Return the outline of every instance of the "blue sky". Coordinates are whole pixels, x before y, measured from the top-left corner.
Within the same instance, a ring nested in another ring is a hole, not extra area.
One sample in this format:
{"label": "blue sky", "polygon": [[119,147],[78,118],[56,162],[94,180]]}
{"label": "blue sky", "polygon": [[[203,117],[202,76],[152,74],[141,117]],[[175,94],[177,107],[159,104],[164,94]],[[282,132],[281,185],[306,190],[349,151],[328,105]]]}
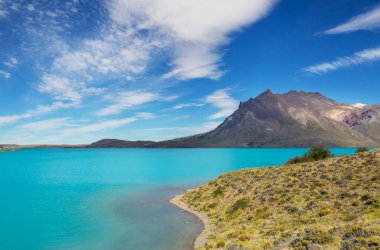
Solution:
{"label": "blue sky", "polygon": [[276,93],[283,93],[292,90],[317,91],[340,102],[373,104],[380,103],[380,1],[368,0],[315,0],[311,1],[285,0],[115,0],[69,0],[65,1],[43,0],[0,0],[0,143],[36,144],[45,143],[88,143],[104,138],[163,140],[207,131],[215,127],[236,109],[240,100],[246,100],[268,89]]}

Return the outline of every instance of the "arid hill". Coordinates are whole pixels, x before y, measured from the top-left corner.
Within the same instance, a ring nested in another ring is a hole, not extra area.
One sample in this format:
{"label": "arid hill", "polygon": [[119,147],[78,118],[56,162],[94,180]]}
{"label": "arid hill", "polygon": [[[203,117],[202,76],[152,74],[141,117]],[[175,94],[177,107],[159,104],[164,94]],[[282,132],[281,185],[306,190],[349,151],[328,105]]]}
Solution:
{"label": "arid hill", "polygon": [[195,212],[199,212],[206,217],[211,229],[207,236],[207,242],[200,249],[333,249],[380,249],[380,151],[375,151],[347,156],[336,157],[320,161],[273,167],[240,170],[222,175],[217,179],[190,191],[177,198]]}

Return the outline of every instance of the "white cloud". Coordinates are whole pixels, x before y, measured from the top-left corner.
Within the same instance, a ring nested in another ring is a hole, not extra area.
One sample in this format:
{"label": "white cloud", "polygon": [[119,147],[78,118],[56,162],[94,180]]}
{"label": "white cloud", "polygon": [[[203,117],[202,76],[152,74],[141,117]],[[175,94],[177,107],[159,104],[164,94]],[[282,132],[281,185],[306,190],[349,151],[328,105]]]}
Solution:
{"label": "white cloud", "polygon": [[205,102],[210,104],[215,107],[219,109],[220,110],[216,113],[210,116],[209,119],[217,119],[226,117],[230,115],[238,108],[239,102],[230,96],[229,91],[229,89],[221,89],[216,91],[210,95],[206,97]]}
{"label": "white cloud", "polygon": [[35,9],[35,7],[31,4],[27,4],[26,7],[27,10],[30,11],[34,11]]}
{"label": "white cloud", "polygon": [[206,122],[199,125],[193,126],[170,127],[164,127],[144,129],[138,131],[141,135],[141,133],[144,134],[149,137],[146,139],[151,140],[167,140],[185,136],[208,132],[216,128],[222,122],[214,121],[209,121],[211,122]]}
{"label": "white cloud", "polygon": [[71,126],[70,125],[68,122],[70,121],[70,118],[66,117],[62,118],[56,118],[50,119],[34,122],[24,124],[20,126],[21,129],[26,130],[32,132],[43,131],[52,130],[60,128],[67,126]]}
{"label": "white cloud", "polygon": [[63,52],[60,56],[56,57],[53,64],[53,68],[57,71],[63,71],[66,73],[90,74],[96,76],[112,75],[112,77],[122,77],[129,79],[137,74],[144,72],[151,58],[151,52],[162,46],[161,42],[153,37],[147,36],[140,36],[132,29],[123,29],[119,26],[113,25],[102,31],[99,39],[84,39],[77,50],[68,50]]}
{"label": "white cloud", "polygon": [[168,40],[174,49],[174,57],[172,61],[172,65],[173,69],[163,77],[173,77],[184,80],[188,79],[205,77],[215,79],[219,78],[223,73],[219,68],[222,55],[220,51],[220,47],[228,43],[230,34],[239,30],[257,21],[267,15],[277,1],[273,0],[258,0],[254,1],[250,0],[210,0],[206,1],[202,0],[163,0],[159,1],[153,0],[112,0],[110,6],[111,17],[119,24],[129,27],[134,27],[139,30],[147,30],[161,34],[162,38]]}
{"label": "white cloud", "polygon": [[4,62],[4,66],[5,65],[10,68],[11,68],[17,65],[18,64],[18,60],[14,57],[10,57],[7,61]]}
{"label": "white cloud", "polygon": [[37,87],[38,91],[42,93],[46,93],[53,96],[54,100],[63,101],[69,101],[74,104],[79,105],[83,97],[89,94],[93,94],[102,93],[103,89],[91,87],[89,89],[84,82],[75,82],[63,77],[52,75],[46,74],[42,76],[42,81]]}
{"label": "white cloud", "polygon": [[52,75],[45,75],[42,78],[42,82],[38,86],[38,91],[42,93],[46,93],[52,95],[55,100],[67,101],[71,101],[73,103],[80,103],[82,96],[78,89],[84,88],[84,83],[80,82],[79,83],[70,81],[69,79]]}
{"label": "white cloud", "polygon": [[0,116],[0,125],[17,122],[17,121],[28,118],[45,114],[52,112],[59,109],[65,108],[69,108],[74,106],[75,105],[71,103],[55,102],[50,105],[40,105],[36,107],[38,108],[33,109],[21,114],[13,115]]}
{"label": "white cloud", "polygon": [[8,8],[7,4],[9,4],[6,1],[2,0],[0,0],[0,18],[4,18],[9,14],[7,10]]}
{"label": "white cloud", "polygon": [[98,111],[97,114],[101,116],[105,116],[119,113],[123,110],[135,107],[158,99],[159,97],[157,94],[149,92],[139,91],[126,91],[121,93],[120,93],[115,97],[113,99],[113,104],[109,105],[109,106]]}
{"label": "white cloud", "polygon": [[133,122],[137,121],[139,119],[136,117],[133,117],[129,118],[117,119],[109,120],[89,125],[79,127],[75,128],[68,129],[64,132],[71,134],[84,133],[94,132],[109,129],[113,129],[118,128]]}
{"label": "white cloud", "polygon": [[81,134],[82,135],[87,133],[91,133],[100,131],[114,129],[119,128],[142,119],[151,119],[156,117],[151,113],[141,112],[143,113],[137,113],[135,116],[127,118],[119,119],[113,119],[107,120],[100,122],[87,125],[83,125],[71,128],[67,128],[59,130],[59,133],[58,133],[48,140],[58,141],[64,138],[73,136],[77,134]]}
{"label": "white cloud", "polygon": [[200,45],[189,44],[189,45],[182,44],[177,47],[176,56],[173,60],[174,69],[168,73],[164,74],[163,78],[176,78],[181,80],[185,80],[197,78],[208,78],[216,80],[220,78],[225,72],[220,71],[219,67],[222,60],[221,55],[212,46]]}
{"label": "white cloud", "polygon": [[0,125],[6,124],[8,123],[12,123],[25,118],[31,117],[31,115],[27,113],[24,114],[16,115],[0,116]]}
{"label": "white cloud", "polygon": [[105,116],[110,115],[117,114],[126,109],[130,109],[150,102],[158,100],[165,101],[170,101],[176,98],[175,96],[163,97],[156,93],[145,91],[126,91],[119,93],[115,96],[111,96],[108,98],[112,99],[112,104],[98,111],[96,115]]}
{"label": "white cloud", "polygon": [[179,104],[173,107],[173,109],[181,109],[189,107],[201,107],[205,105],[204,103],[185,103],[183,104]]}
{"label": "white cloud", "polygon": [[8,72],[0,69],[0,76],[1,74],[4,78],[9,79],[11,76],[12,75]]}
{"label": "white cloud", "polygon": [[359,15],[342,24],[337,26],[337,27],[330,29],[324,32],[324,34],[334,34],[347,33],[356,31],[361,30],[373,30],[379,28],[380,28],[380,5],[377,5],[376,7],[369,11],[365,13]]}
{"label": "white cloud", "polygon": [[318,74],[326,73],[332,71],[338,70],[338,69],[366,63],[375,61],[380,60],[380,47],[376,47],[378,48],[367,49],[356,53],[351,56],[343,57],[339,57],[332,61],[314,65],[307,67],[303,69],[304,71],[313,73]]}
{"label": "white cloud", "polygon": [[1,10],[0,8],[0,18],[6,17],[8,13],[4,10]]}
{"label": "white cloud", "polygon": [[[19,126],[14,130],[10,130],[8,136],[0,135],[0,140],[7,141],[11,143],[16,143],[24,144],[27,142],[30,144],[46,144],[44,143],[62,144],[63,140],[67,138],[75,143],[84,143],[84,138],[90,141],[99,134],[95,132],[106,131],[119,128],[139,120],[155,118],[155,115],[151,113],[141,112],[131,117],[119,119],[104,120],[104,121],[87,123],[76,121],[72,118],[68,117],[56,118],[27,123]],[[80,137],[76,136],[80,135]]]}

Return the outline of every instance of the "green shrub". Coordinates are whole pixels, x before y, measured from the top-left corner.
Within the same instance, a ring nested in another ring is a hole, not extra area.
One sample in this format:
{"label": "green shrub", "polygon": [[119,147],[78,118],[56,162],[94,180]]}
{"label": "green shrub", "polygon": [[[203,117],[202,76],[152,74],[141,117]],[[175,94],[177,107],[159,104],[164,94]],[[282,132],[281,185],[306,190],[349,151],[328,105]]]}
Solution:
{"label": "green shrub", "polygon": [[299,157],[295,157],[290,159],[286,162],[287,165],[301,163],[305,162],[308,160],[303,156]]}
{"label": "green shrub", "polygon": [[361,203],[357,200],[353,200],[351,204],[353,205],[351,206],[359,206],[360,204]]}
{"label": "green shrub", "polygon": [[370,150],[366,147],[361,147],[357,148],[358,149],[354,152],[357,153],[362,153],[367,152]]}
{"label": "green shrub", "polygon": [[325,232],[321,231],[317,229],[305,229],[305,231],[302,236],[297,238],[293,241],[291,242],[291,246],[295,249],[311,249],[311,248],[313,244],[324,245],[332,242],[333,241],[333,237],[329,234]]}
{"label": "green shrub", "polygon": [[239,209],[244,210],[248,207],[249,203],[249,199],[247,196],[236,201],[227,211],[227,213],[231,215],[232,214],[239,210]]}
{"label": "green shrub", "polygon": [[220,196],[222,196],[224,192],[224,189],[220,186],[219,186],[213,191],[212,195],[215,197]]}
{"label": "green shrub", "polygon": [[224,248],[225,247],[225,243],[224,240],[220,240],[219,242],[218,240],[216,247],[219,248]]}
{"label": "green shrub", "polygon": [[285,163],[288,164],[295,164],[299,163],[316,161],[324,159],[333,157],[333,155],[330,150],[319,146],[313,146],[309,151],[304,154],[304,156],[296,157],[290,159]]}
{"label": "green shrub", "polygon": [[316,161],[324,159],[333,157],[333,155],[329,149],[326,149],[320,146],[313,146],[307,153],[306,151],[305,157],[310,161]]}
{"label": "green shrub", "polygon": [[360,237],[369,237],[374,234],[372,233],[374,232],[369,231],[364,228],[357,226],[350,226],[348,227],[347,227],[342,238],[345,239],[355,238]]}
{"label": "green shrub", "polygon": [[243,234],[241,235],[237,238],[241,241],[249,241],[250,240],[250,236],[246,234]]}
{"label": "green shrub", "polygon": [[254,214],[255,219],[266,219],[270,217],[273,213],[267,210],[270,209],[266,206],[267,207],[260,208],[255,211]]}

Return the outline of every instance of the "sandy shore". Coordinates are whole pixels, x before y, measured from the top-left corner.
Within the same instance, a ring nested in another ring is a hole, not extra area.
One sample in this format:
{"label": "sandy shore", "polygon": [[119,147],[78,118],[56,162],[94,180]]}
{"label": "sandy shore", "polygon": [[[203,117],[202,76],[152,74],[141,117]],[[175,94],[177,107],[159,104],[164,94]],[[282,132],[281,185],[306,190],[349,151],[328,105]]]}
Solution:
{"label": "sandy shore", "polygon": [[203,222],[204,228],[200,235],[197,236],[194,242],[194,249],[203,248],[207,242],[207,237],[212,231],[212,225],[209,221],[207,215],[207,214],[196,211],[190,207],[184,202],[180,200],[182,196],[183,195],[178,195],[169,201],[173,204],[177,206],[184,211],[187,212],[194,214],[196,216]]}

